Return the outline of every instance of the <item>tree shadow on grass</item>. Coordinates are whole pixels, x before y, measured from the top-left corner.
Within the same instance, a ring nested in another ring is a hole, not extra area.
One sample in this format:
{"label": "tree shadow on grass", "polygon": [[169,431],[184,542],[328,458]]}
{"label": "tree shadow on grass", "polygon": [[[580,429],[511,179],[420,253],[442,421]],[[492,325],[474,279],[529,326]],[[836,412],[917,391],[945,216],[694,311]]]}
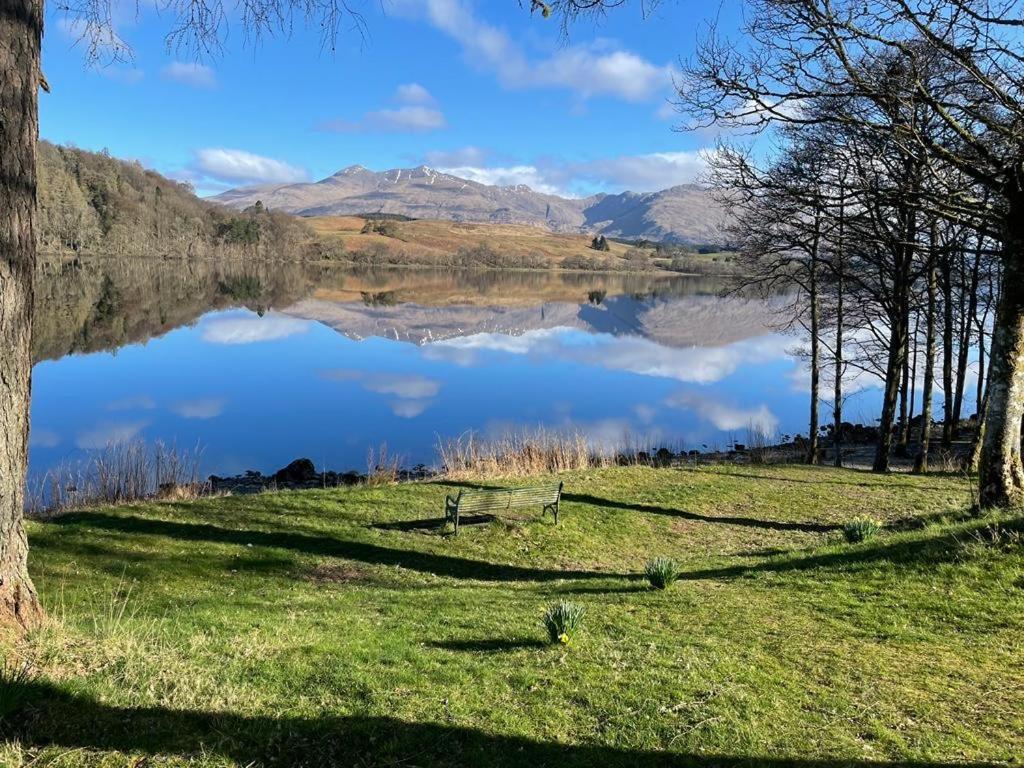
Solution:
{"label": "tree shadow on grass", "polygon": [[[725,579],[741,577],[768,572],[779,573],[810,570],[822,568],[841,570],[883,562],[896,566],[906,566],[913,567],[953,562],[963,551],[962,540],[955,533],[940,530],[934,535],[921,538],[900,538],[892,542],[854,545],[838,550],[785,559],[772,560],[746,565],[727,566],[683,572],[679,575],[679,580]],[[1004,530],[1024,532],[1024,516],[1000,524]],[[985,527],[985,521],[978,521],[977,528]]]}
{"label": "tree shadow on grass", "polygon": [[80,512],[60,517],[53,522],[57,525],[72,527],[78,526],[127,534],[161,536],[180,540],[244,546],[248,545],[282,549],[313,555],[337,557],[375,565],[396,566],[419,572],[450,578],[497,582],[538,582],[579,579],[636,578],[636,574],[620,574],[595,571],[546,569],[493,563],[485,561],[417,551],[394,549],[369,543],[335,538],[330,536],[285,531],[237,530],[213,525],[92,512]]}
{"label": "tree shadow on grass", "polygon": [[[485,733],[476,729],[436,723],[412,723],[389,717],[320,715],[310,717],[245,715],[152,707],[121,707],[100,703],[85,695],[71,693],[43,680],[7,683],[20,703],[20,711],[0,726],[3,738],[18,741],[26,751],[49,747],[64,751],[117,751],[137,758],[139,754],[167,756],[199,762],[218,757],[243,765],[290,766],[350,766],[414,765],[429,768],[444,766],[493,766],[497,768],[592,768],[659,768],[671,766],[710,768],[952,768],[943,763],[903,761],[887,763],[852,760],[808,760],[746,756],[702,755],[621,749],[598,745],[572,745]],[[958,768],[987,768],[995,763],[957,763]]]}
{"label": "tree shadow on grass", "polygon": [[[445,521],[442,516],[412,520],[370,524],[367,527],[377,530],[404,532],[419,532],[434,531],[443,528]],[[489,514],[476,514],[474,515],[460,515],[460,526],[487,524],[497,519],[495,515]]]}
{"label": "tree shadow on grass", "polygon": [[595,506],[661,515],[702,522],[749,527],[779,531],[792,531],[808,533],[827,533],[840,529],[839,525],[808,522],[797,522],[766,520],[748,517],[720,515],[707,515],[655,505],[621,502],[585,494],[566,493],[562,497],[563,501],[573,502]]}
{"label": "tree shadow on grass", "polygon": [[[714,470],[695,465],[685,467],[682,471],[704,474],[775,482],[821,486],[828,485],[867,488],[877,487],[881,481],[908,474],[896,472],[881,474],[868,468],[846,467],[836,470],[832,467],[810,467],[806,465],[798,465],[805,469],[817,469],[855,474],[873,478],[874,480],[852,481],[821,478],[805,479],[784,476],[778,473],[759,474],[748,471],[739,471],[731,465],[714,465],[723,469]],[[896,484],[888,487],[898,490],[947,491],[951,489],[934,486],[925,486],[914,484]],[[949,478],[964,478],[960,472],[930,472],[931,476]]]}
{"label": "tree shadow on grass", "polygon": [[481,652],[507,652],[525,649],[537,649],[546,647],[548,644],[536,638],[519,638],[513,639],[496,638],[492,639],[431,641],[424,644],[430,647],[452,651]]}

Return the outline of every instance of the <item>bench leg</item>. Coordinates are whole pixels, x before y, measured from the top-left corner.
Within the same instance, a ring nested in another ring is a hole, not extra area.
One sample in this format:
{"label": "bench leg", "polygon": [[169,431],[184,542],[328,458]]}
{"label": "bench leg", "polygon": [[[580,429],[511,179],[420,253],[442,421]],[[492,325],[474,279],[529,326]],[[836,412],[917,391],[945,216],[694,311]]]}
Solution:
{"label": "bench leg", "polygon": [[459,510],[457,506],[454,511],[454,535],[458,536],[459,528]]}

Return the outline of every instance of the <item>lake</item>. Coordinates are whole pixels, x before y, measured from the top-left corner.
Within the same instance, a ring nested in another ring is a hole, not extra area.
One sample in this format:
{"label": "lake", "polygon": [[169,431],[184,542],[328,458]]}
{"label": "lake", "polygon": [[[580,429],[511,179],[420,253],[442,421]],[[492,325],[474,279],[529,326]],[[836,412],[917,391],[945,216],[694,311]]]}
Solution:
{"label": "lake", "polygon": [[[270,472],[303,455],[322,468],[366,470],[368,450],[384,445],[407,466],[435,463],[437,440],[472,433],[484,438],[537,427],[578,431],[596,446],[609,448],[626,443],[702,450],[747,441],[751,427],[777,435],[806,433],[807,380],[796,351],[800,339],[780,332],[772,301],[720,297],[721,282],[707,278],[517,272],[355,271],[290,263],[216,264],[181,261],[125,263],[44,264],[38,283],[30,473],[37,477],[59,464],[86,460],[91,452],[138,439],[201,448],[203,473],[234,474],[250,469]],[[878,394],[869,389],[846,404],[851,421],[872,419]]]}

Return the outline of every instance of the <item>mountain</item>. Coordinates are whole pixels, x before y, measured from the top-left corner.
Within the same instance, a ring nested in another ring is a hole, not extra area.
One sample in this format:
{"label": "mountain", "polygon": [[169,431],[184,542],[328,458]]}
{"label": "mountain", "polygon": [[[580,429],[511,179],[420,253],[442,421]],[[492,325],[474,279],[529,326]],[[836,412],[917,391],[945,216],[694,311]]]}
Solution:
{"label": "mountain", "polygon": [[538,192],[525,185],[495,186],[484,184],[425,167],[374,172],[358,165],[344,169],[320,181],[308,183],[251,186],[230,190],[211,199],[241,210],[260,200],[269,208],[305,216],[346,215],[377,213],[407,216],[412,218],[540,226],[556,232],[583,232],[631,239],[636,238],[687,243],[720,243],[725,213],[715,204],[707,190],[697,185],[683,185],[652,193],[601,194],[575,200]]}

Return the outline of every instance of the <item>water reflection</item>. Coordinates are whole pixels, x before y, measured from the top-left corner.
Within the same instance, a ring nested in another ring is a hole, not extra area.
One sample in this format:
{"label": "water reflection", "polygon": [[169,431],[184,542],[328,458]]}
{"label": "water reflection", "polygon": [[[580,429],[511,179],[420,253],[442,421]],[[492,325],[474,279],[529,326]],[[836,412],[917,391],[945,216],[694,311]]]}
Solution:
{"label": "water reflection", "polygon": [[431,462],[437,438],[474,430],[487,436],[535,424],[582,430],[594,443],[615,444],[629,436],[668,441],[676,447],[726,446],[732,439],[743,441],[748,428],[797,433],[805,420],[806,400],[797,363],[788,352],[795,341],[772,330],[771,307],[756,301],[717,298],[719,284],[709,279],[546,273],[459,273],[413,270],[352,271],[283,262],[258,264],[151,262],[47,265],[40,275],[37,310],[31,471],[35,473],[108,444],[140,439],[204,445],[204,470],[226,474],[250,469],[273,470],[301,455],[334,469],[363,468],[368,447],[385,442],[409,463]]}

